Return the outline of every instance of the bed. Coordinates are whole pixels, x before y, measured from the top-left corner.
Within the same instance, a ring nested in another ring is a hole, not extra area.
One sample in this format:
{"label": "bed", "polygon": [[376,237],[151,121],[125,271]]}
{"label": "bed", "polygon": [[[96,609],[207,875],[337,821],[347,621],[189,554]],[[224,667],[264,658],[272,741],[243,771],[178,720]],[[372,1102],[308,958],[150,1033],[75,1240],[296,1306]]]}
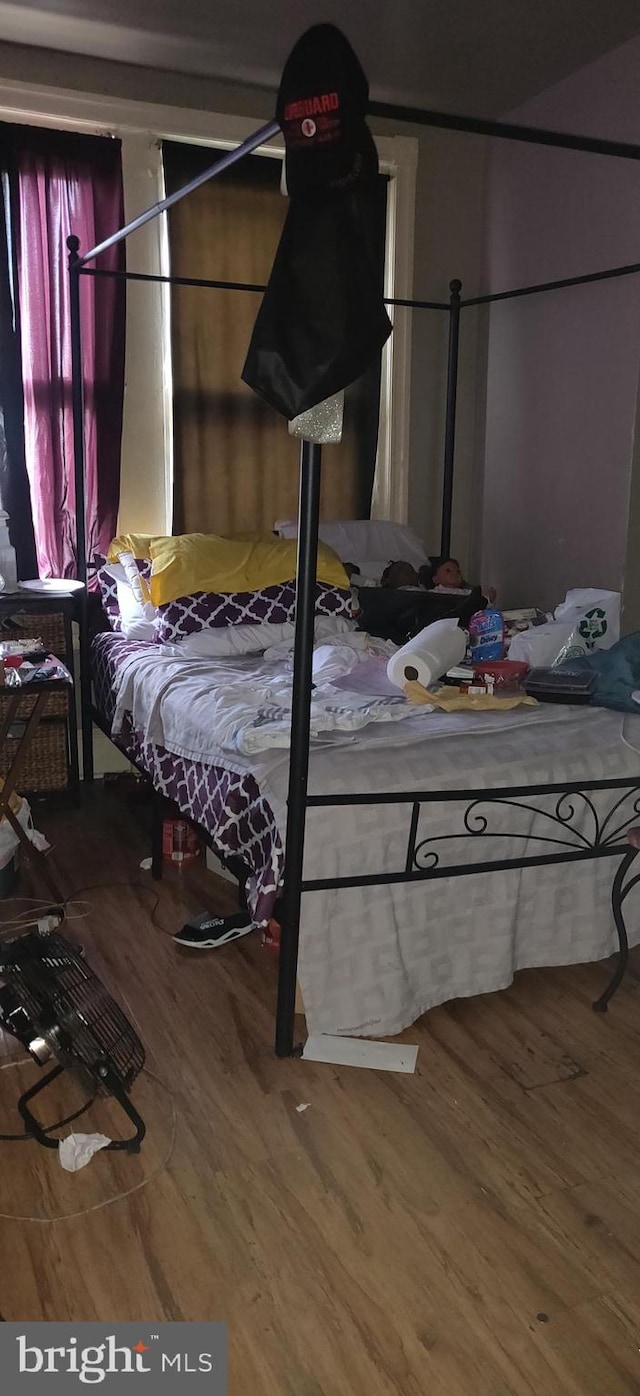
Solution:
{"label": "bed", "polygon": [[[117,740],[179,805],[206,827],[221,851],[231,843],[250,869],[249,897],[258,922],[267,916],[283,879],[276,1051],[282,1057],[296,1052],[294,1009],[297,976],[301,981],[309,1025],[316,1031],[369,1034],[395,1031],[444,998],[503,987],[521,966],[598,960],[618,945],[620,963],[596,1006],[604,1009],[624,970],[627,948],[623,903],[639,879],[632,872],[636,849],[626,837],[640,814],[640,743],[634,718],[598,711],[546,712],[500,728],[475,723],[473,733],[441,722],[438,737],[391,728],[315,741],[310,726],[316,573],[322,446],[303,439],[301,450],[295,653],[289,706],[290,748],[240,761],[221,751],[215,730],[209,734],[208,760],[192,760],[137,728],[135,711],[124,715]],[[185,187],[82,256],[77,238],[69,238],[78,575],[86,580],[84,440],[80,276],[102,274],[93,264],[101,252],[278,133],[273,121]],[[462,300],[460,281],[451,281],[449,300],[393,302],[448,316],[449,339],[440,553],[449,553],[453,497],[458,348],[461,318],[469,307],[639,272],[638,264]],[[120,688],[122,671],[136,666],[126,644],[109,637],[89,643],[88,611],[84,599],[81,620],[81,680],[85,779],[91,779],[92,670],[103,723]],[[372,104],[379,116],[638,160],[640,146]]]}
{"label": "bed", "polygon": [[[311,742],[308,817],[298,977],[310,1032],[392,1036],[438,1002],[507,987],[519,968],[600,960],[611,953],[617,942],[611,911],[611,851],[618,849],[639,811],[636,747],[640,748],[640,718],[599,710],[547,706],[503,715],[413,713],[409,721],[373,724],[355,732],[324,732]],[[246,865],[246,895],[256,925],[265,925],[283,888],[289,750],[280,745],[251,752],[237,749],[237,726],[220,720],[193,737],[178,730],[187,692],[194,694],[193,663],[168,665],[153,647],[103,633],[92,643],[95,695],[103,726],[112,725],[125,668],[129,677],[129,695],[118,743],[149,775],[155,787],[208,832],[218,853]],[[234,679],[243,691],[290,679],[290,665],[252,657],[197,665],[200,692],[231,692]],[[152,695],[134,692],[144,665],[156,681],[163,711],[148,735]],[[575,865],[500,866],[524,857],[575,856]],[[417,881],[393,880],[409,863],[419,876]],[[493,864],[493,874],[470,872],[475,859]],[[206,745],[211,761],[192,759]],[[460,873],[463,858],[468,876],[446,876],[447,869]],[[604,856],[592,856],[598,842]]]}

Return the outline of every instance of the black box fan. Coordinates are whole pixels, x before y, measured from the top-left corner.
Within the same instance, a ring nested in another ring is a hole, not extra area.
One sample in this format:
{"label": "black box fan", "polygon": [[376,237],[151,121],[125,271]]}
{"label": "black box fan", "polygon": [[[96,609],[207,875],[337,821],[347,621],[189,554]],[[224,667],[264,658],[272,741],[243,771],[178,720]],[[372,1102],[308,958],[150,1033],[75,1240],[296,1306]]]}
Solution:
{"label": "black box fan", "polygon": [[48,1148],[57,1148],[58,1140],[33,1117],[28,1103],[67,1069],[95,1094],[114,1096],[135,1127],[135,1135],[125,1140],[111,1141],[107,1148],[139,1152],[146,1128],[127,1095],[145,1062],[144,1048],[126,1017],[85,961],[82,950],[57,933],[44,934],[34,931],[0,943],[0,1026],[20,1041],[41,1066],[54,1058],[58,1065],[17,1101],[26,1133]]}

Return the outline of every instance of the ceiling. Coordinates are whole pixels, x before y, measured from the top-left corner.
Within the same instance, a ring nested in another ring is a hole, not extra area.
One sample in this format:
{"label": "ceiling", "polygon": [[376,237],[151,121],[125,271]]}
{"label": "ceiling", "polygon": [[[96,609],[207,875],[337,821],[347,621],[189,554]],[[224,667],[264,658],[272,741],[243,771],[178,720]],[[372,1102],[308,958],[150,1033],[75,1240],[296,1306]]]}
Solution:
{"label": "ceiling", "polygon": [[500,115],[640,32],[640,0],[392,0],[296,0],[132,0],[0,0],[0,37],[5,41],[261,86],[276,87],[287,52],[303,29],[320,20],[336,21],[352,41],[369,76],[372,98],[484,116]]}

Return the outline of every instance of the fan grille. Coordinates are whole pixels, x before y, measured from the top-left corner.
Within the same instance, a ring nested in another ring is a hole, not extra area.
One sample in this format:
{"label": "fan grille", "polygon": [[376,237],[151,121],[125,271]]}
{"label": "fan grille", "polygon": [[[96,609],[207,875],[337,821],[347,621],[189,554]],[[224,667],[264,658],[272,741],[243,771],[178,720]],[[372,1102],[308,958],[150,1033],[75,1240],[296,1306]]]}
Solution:
{"label": "fan grille", "polygon": [[86,963],[78,949],[58,933],[42,937],[36,933],[30,933],[0,946],[0,979],[10,984],[37,1031],[49,1041],[57,1057],[68,1065],[85,1067],[94,1077],[106,1065],[116,1075],[121,1086],[127,1090],[143,1067],[145,1056],[143,1046],[124,1014]]}

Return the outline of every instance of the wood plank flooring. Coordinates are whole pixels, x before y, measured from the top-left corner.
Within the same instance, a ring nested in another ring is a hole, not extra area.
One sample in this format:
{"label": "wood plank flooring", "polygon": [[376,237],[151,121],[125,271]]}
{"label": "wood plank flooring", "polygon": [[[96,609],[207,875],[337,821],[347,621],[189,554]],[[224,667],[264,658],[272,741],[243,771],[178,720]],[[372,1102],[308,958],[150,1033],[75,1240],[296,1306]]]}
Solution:
{"label": "wood plank flooring", "polygon": [[[80,1212],[158,1172],[147,1187],[108,1207],[63,1221],[0,1220],[0,1311],[6,1319],[221,1319],[229,1322],[231,1396],[636,1396],[640,1391],[640,987],[633,972],[604,1018],[589,1006],[606,979],[604,965],[522,973],[510,990],[434,1010],[404,1035],[420,1046],[416,1076],[399,1076],[275,1059],[272,1048],[276,961],[254,935],[215,953],[178,952],[171,939],[187,911],[231,907],[230,887],[204,872],[171,873],[157,889],[138,864],[148,851],[142,806],[127,792],[98,790],[80,811],[36,812],[36,821],[56,841],[55,864],[67,887],[91,903],[89,916],[68,925],[135,1023],[145,1043],[149,1069],[133,1093],[150,1131],[139,1158],[101,1155],[80,1175],[64,1175],[55,1156],[30,1143],[0,1144],[0,1213],[46,1217]],[[16,1088],[38,1075],[32,1064],[0,1072],[0,1132],[14,1129]],[[51,1093],[50,1118],[69,1112],[82,1097],[67,1081]],[[113,1103],[101,1102],[79,1128],[117,1131]],[[0,921],[14,913],[15,903],[0,903]]]}

